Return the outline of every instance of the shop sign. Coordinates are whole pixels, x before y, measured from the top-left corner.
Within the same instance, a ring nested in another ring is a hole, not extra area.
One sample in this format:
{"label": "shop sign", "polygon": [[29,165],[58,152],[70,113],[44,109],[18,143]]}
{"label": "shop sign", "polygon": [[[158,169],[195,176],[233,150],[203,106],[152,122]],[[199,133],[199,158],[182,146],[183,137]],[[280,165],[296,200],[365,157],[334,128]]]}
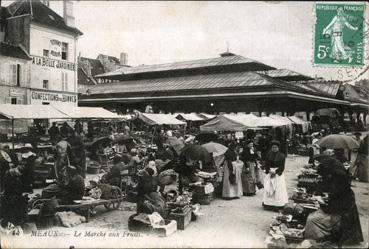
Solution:
{"label": "shop sign", "polygon": [[76,95],[64,94],[59,93],[45,92],[31,91],[31,99],[34,100],[48,101],[61,102],[73,102],[73,103],[77,102],[77,97]]}
{"label": "shop sign", "polygon": [[54,57],[60,58],[61,56],[61,42],[57,40],[53,39],[51,40],[50,41],[50,54]]}
{"label": "shop sign", "polygon": [[9,89],[9,96],[15,96],[13,97],[18,96],[22,96],[24,95],[24,91],[23,90],[15,89]]}
{"label": "shop sign", "polygon": [[57,60],[44,57],[35,56],[31,56],[32,58],[32,64],[33,64],[45,67],[49,67],[53,68],[69,70],[74,71],[76,70],[76,66],[75,63],[73,63],[65,61]]}

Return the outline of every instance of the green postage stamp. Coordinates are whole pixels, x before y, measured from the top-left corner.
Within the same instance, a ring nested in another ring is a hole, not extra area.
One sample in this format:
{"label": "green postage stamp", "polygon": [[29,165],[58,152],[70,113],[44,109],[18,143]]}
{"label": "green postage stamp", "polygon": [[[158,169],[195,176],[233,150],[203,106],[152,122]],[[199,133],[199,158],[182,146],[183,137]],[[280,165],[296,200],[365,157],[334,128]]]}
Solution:
{"label": "green postage stamp", "polygon": [[339,3],[335,4],[329,3],[316,3],[315,10],[316,21],[315,26],[314,60],[314,64],[319,65],[352,66],[360,66],[364,65],[364,37],[365,31],[364,27],[365,23],[364,14],[365,6],[363,3],[359,4],[352,4]]}

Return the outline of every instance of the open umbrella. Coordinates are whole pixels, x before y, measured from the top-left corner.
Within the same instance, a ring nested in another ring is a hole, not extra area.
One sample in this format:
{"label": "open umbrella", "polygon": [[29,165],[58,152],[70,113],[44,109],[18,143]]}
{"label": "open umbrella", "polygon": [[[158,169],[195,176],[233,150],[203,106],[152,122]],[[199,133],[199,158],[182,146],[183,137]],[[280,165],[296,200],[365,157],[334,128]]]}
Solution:
{"label": "open umbrella", "polygon": [[166,141],[166,143],[173,147],[173,149],[178,153],[176,154],[180,154],[181,150],[185,147],[184,142],[175,137],[169,137]]}
{"label": "open umbrella", "polygon": [[326,116],[335,117],[340,116],[340,112],[335,108],[324,108],[317,110],[315,113],[315,115],[320,116]]}
{"label": "open umbrella", "polygon": [[204,133],[198,133],[200,134],[196,135],[196,138],[195,138],[200,144],[207,143],[213,141],[217,141],[218,137],[218,135],[214,133],[208,132],[202,132]]}
{"label": "open umbrella", "polygon": [[115,136],[113,140],[113,143],[123,144],[125,145],[135,143],[133,138],[131,136],[127,135],[117,135],[119,136]]}
{"label": "open umbrella", "polygon": [[208,161],[212,158],[211,157],[209,153],[205,148],[200,145],[195,145],[192,144],[188,145],[182,149],[181,156],[185,156],[187,158],[191,159],[195,161],[210,162]]}
{"label": "open umbrella", "polygon": [[227,147],[221,144],[213,142],[209,142],[200,146],[204,147],[209,153],[213,153],[213,155],[214,157],[219,156],[224,154],[228,149]]}
{"label": "open umbrella", "polygon": [[320,139],[317,143],[320,147],[325,147],[329,149],[340,149],[338,148],[345,149],[352,149],[360,147],[356,140],[351,137],[346,135],[336,134],[331,134],[333,135],[329,135]]}

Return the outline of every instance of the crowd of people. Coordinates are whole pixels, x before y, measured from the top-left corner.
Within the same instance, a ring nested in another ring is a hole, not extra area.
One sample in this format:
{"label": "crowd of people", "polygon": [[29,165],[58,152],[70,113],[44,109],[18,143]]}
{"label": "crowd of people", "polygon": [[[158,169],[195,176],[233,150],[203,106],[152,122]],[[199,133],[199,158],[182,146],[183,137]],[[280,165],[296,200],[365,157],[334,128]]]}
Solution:
{"label": "crowd of people", "polygon": [[[42,198],[49,199],[55,197],[66,203],[81,199],[86,193],[85,179],[88,160],[95,159],[93,154],[104,153],[104,147],[112,149],[111,164],[101,178],[99,183],[112,185],[122,188],[126,191],[134,188],[137,193],[137,212],[150,213],[157,212],[165,217],[165,197],[168,193],[166,185],[177,184],[178,194],[183,194],[190,190],[192,186],[204,183],[201,173],[216,173],[219,197],[230,200],[244,196],[251,199],[258,191],[263,190],[262,208],[273,210],[281,210],[288,202],[288,198],[284,173],[289,141],[296,145],[306,143],[309,154],[309,163],[317,167],[323,176],[325,191],[331,192],[331,198],[327,209],[323,208],[308,217],[306,237],[316,239],[323,225],[325,238],[332,234],[339,220],[342,229],[355,229],[349,237],[357,241],[361,239],[354,194],[350,188],[350,181],[360,176],[359,163],[367,165],[368,135],[362,141],[358,132],[355,138],[361,145],[358,151],[355,166],[348,167],[344,166],[349,160],[341,149],[331,150],[315,146],[316,142],[325,135],[321,132],[307,136],[295,134],[291,137],[283,130],[262,130],[258,131],[250,130],[244,132],[213,134],[205,141],[194,135],[184,134],[182,130],[153,132],[145,146],[140,145],[134,134],[124,125],[123,130],[124,141],[132,141],[127,144],[116,142],[113,147],[114,129],[108,129],[107,133],[109,140],[106,146],[97,146],[94,150],[86,152],[85,138],[93,139],[95,129],[90,125],[87,130],[78,120],[72,129],[65,121],[60,128],[55,122],[48,130],[50,140],[55,147],[53,174],[55,181],[42,190]],[[27,206],[26,193],[32,192],[33,170],[36,159],[34,144],[25,144],[20,160],[8,146],[4,146],[0,149],[2,204],[2,221],[17,224],[25,221],[24,212]],[[226,150],[219,154],[208,151],[204,153],[201,145],[211,142],[225,146]],[[15,203],[24,209],[12,209]],[[316,156],[323,153],[325,157]]]}

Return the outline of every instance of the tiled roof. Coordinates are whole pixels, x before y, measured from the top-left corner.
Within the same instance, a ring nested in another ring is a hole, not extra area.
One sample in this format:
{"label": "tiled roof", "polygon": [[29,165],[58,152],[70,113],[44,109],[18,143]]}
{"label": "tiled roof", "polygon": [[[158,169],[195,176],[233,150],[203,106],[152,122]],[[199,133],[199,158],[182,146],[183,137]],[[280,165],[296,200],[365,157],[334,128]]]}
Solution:
{"label": "tiled roof", "polygon": [[95,85],[95,84],[94,80],[87,76],[86,72],[81,68],[78,68],[78,85]]}
{"label": "tiled roof", "polygon": [[282,78],[286,80],[286,79],[291,78],[301,80],[310,80],[314,78],[304,75],[301,74],[288,69],[275,69],[273,70],[262,71],[258,72],[264,74],[273,78]]}
{"label": "tiled roof", "polygon": [[111,94],[115,93],[128,94],[137,94],[151,92],[172,92],[204,90],[220,90],[235,89],[264,87],[266,86],[280,88],[302,92],[308,92],[303,89],[273,78],[253,72],[233,72],[231,73],[225,73],[201,75],[179,77],[161,78],[137,80],[126,81],[115,83],[108,83],[91,86],[89,91],[90,95],[97,94]]}
{"label": "tiled roof", "polygon": [[303,81],[289,82],[289,84],[295,85],[308,90],[314,91],[318,93],[332,97],[336,97],[340,86],[342,82],[334,81],[317,81],[311,80],[313,81]]}
{"label": "tiled roof", "polygon": [[7,43],[1,42],[0,43],[0,55],[17,58],[27,60],[31,60],[31,58],[26,51],[19,46]]}
{"label": "tiled roof", "polygon": [[[43,25],[66,31],[71,32],[77,35],[81,35],[83,34],[79,29],[67,26],[64,21],[64,19],[51,9],[47,6],[42,3],[38,0],[31,0],[33,1],[25,0],[20,0],[22,1],[17,1],[13,3],[8,6],[8,10],[12,16],[17,16],[29,14],[32,14],[33,18],[32,21],[39,23]],[[32,11],[30,10],[32,6]]]}
{"label": "tiled roof", "polygon": [[91,67],[91,72],[92,76],[94,76],[100,74],[105,73],[104,67],[98,59],[93,59],[84,57],[80,57],[80,60],[83,61],[88,61],[90,63]]}
{"label": "tiled roof", "polygon": [[132,67],[127,67],[121,68],[115,71],[106,73],[102,75],[98,75],[98,77],[123,75],[132,74],[148,73],[157,72],[169,71],[180,70],[185,70],[199,68],[205,68],[221,66],[241,64],[256,64],[263,68],[259,70],[264,70],[275,69],[272,67],[264,64],[241,56],[236,55],[234,56],[230,56],[207,59],[192,60],[190,61],[177,62],[161,64],[149,65],[143,65]]}

